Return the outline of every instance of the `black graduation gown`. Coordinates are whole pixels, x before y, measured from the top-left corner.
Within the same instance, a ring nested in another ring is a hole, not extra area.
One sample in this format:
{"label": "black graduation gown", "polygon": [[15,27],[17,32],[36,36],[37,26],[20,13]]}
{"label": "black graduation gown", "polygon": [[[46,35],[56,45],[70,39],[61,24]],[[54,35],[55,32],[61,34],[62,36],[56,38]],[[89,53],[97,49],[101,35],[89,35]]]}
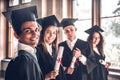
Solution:
{"label": "black graduation gown", "polygon": [[33,57],[33,55],[23,50],[21,50],[18,52],[18,56],[10,61],[6,70],[5,76],[5,80],[44,80],[43,77],[41,70],[39,67],[37,60]]}
{"label": "black graduation gown", "polygon": [[[40,67],[44,75],[45,78],[45,75],[54,70],[55,63],[57,55],[56,56],[55,48],[52,47],[52,57],[49,53],[45,53],[43,50],[43,46],[41,43],[37,48],[37,56],[39,64]],[[60,66],[59,73],[59,74],[56,78],[55,80],[66,80],[66,79],[63,68]]]}
{"label": "black graduation gown", "polygon": [[101,56],[103,55],[99,55],[94,51],[93,50],[94,53],[92,57],[92,60],[98,65],[92,70],[94,71],[90,72],[89,76],[89,80],[108,80],[108,72],[104,65],[100,64],[99,60],[101,60],[99,59],[105,60],[105,57]]}
{"label": "black graduation gown", "polygon": [[[71,50],[68,46],[66,41],[63,42],[58,45],[60,46],[64,46],[64,48],[62,60],[62,64],[63,66],[68,68],[70,66],[73,56],[73,51],[75,48],[79,48],[80,49],[82,54],[87,57],[90,55],[88,54],[91,54],[91,50],[89,44],[86,42],[82,40],[78,39],[77,40],[73,48],[73,50]],[[67,79],[70,80],[87,80],[88,76],[87,78],[89,72],[90,72],[95,65],[93,64],[95,63],[93,63],[87,58],[87,65],[83,65],[77,58],[77,61],[75,65],[75,68],[73,74],[69,75],[70,74],[65,74],[67,75]]]}

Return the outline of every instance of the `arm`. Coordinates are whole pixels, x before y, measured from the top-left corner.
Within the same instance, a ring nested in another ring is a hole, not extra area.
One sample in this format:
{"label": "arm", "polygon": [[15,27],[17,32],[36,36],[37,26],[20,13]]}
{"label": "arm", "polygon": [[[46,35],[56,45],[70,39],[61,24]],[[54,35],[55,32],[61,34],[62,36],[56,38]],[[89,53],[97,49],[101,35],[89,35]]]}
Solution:
{"label": "arm", "polygon": [[80,59],[78,60],[81,61],[82,64],[85,65],[86,65],[87,58],[82,54],[80,49],[76,48],[73,52],[73,56]]}

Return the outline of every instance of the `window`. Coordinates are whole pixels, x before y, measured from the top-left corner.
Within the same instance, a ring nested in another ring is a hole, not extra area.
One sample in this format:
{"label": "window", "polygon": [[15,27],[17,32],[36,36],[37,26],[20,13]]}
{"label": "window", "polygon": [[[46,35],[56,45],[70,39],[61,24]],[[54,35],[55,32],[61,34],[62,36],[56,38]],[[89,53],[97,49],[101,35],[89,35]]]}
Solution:
{"label": "window", "polygon": [[[102,10],[101,23],[102,23],[101,25],[105,32],[103,34],[105,37],[105,43],[106,41],[105,48],[106,60],[110,61],[111,63],[111,68],[114,69],[120,69],[120,11],[119,13],[120,9],[120,0],[102,0]],[[106,8],[106,3],[108,3],[107,6]]]}
{"label": "window", "polygon": [[14,6],[19,5],[19,0],[9,0],[9,6]]}
{"label": "window", "polygon": [[[104,30],[103,35],[105,39],[105,49],[106,61],[110,61],[111,63],[111,64],[110,68],[113,69],[118,69],[116,70],[120,69],[120,0],[102,0],[101,3],[101,21],[98,22],[101,22],[101,26]],[[91,26],[92,22],[92,0],[73,0],[73,17],[75,18],[79,18],[79,19],[75,24],[78,30],[77,32],[78,38],[80,38],[86,40],[86,39],[88,36],[84,31],[89,28],[93,26]],[[107,7],[106,7],[106,3],[107,3],[109,2],[109,4],[107,4]]]}
{"label": "window", "polygon": [[33,0],[9,0],[9,7],[20,5],[22,4],[31,2]]}
{"label": "window", "polygon": [[22,3],[26,3],[31,2],[31,0],[22,0]]}
{"label": "window", "polygon": [[73,16],[74,18],[78,18],[79,19],[75,24],[75,25],[77,28],[77,37],[81,39],[86,40],[87,36],[88,36],[84,31],[91,27],[91,19],[92,7],[91,9],[92,5],[91,7],[92,3],[92,0],[73,0]]}

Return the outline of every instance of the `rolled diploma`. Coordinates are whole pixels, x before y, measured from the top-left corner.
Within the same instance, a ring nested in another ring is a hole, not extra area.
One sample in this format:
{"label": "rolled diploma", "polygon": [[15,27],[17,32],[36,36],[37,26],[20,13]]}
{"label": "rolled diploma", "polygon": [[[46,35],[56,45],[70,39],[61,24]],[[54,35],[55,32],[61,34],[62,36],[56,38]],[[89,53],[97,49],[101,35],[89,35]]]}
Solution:
{"label": "rolled diploma", "polygon": [[59,69],[61,62],[63,52],[64,48],[63,46],[60,46],[58,50],[58,53],[55,65],[54,69],[56,70],[60,70]]}
{"label": "rolled diploma", "polygon": [[72,60],[70,67],[73,68],[74,68],[74,65],[76,61],[76,57],[73,57]]}

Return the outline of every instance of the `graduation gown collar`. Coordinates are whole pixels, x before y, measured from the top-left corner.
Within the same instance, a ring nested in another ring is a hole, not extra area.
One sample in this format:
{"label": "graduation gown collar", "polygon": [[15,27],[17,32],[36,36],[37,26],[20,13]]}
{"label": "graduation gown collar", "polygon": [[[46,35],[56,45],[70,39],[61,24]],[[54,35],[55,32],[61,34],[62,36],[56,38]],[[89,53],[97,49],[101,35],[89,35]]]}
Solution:
{"label": "graduation gown collar", "polygon": [[31,54],[37,59],[36,54],[36,48],[33,48],[30,46],[19,42],[18,45],[18,51],[23,50],[24,50],[30,53]]}

